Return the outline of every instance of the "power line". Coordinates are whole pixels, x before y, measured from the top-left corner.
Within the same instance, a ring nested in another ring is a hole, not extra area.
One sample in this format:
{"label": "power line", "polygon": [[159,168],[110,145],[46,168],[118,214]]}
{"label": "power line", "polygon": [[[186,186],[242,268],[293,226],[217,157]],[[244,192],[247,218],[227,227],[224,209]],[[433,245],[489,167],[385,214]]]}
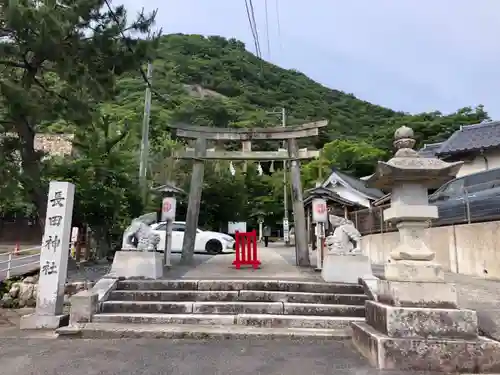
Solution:
{"label": "power line", "polygon": [[[125,35],[121,26],[120,21],[113,10],[110,4],[109,0],[104,0],[107,7],[110,13],[112,18],[119,28],[119,31],[124,41],[125,45],[131,54],[134,55],[134,51],[130,44],[129,39]],[[150,81],[148,78],[146,73],[139,63],[139,71],[143,80],[154,95],[161,101],[165,103],[169,102],[167,97],[159,93],[154,90]]]}
{"label": "power line", "polygon": [[267,48],[267,54],[269,60],[271,56],[271,54],[270,37],[269,34],[269,26],[268,7],[268,0],[265,0],[265,22],[266,30]]}
{"label": "power line", "polygon": [[253,7],[252,3],[247,0],[245,0],[245,4],[247,15],[249,22],[254,42],[255,50],[257,57],[261,58],[261,53],[259,40],[258,36],[258,32],[255,21],[255,17],[253,11]]}
{"label": "power line", "polygon": [[282,50],[281,32],[280,17],[279,0],[275,0],[276,15],[277,21],[278,40],[279,42],[280,50]]}
{"label": "power line", "polygon": [[253,1],[251,0],[249,0],[250,7],[252,19],[255,31],[256,39],[259,51],[259,56],[262,60],[262,55],[261,51],[259,38],[257,26],[255,18],[254,8],[253,5]]}
{"label": "power line", "polygon": [[252,36],[254,41],[255,51],[258,56],[258,49],[257,38],[255,32],[254,27],[251,16],[249,6],[247,0],[245,0],[245,4],[247,15],[248,20],[250,25],[251,33],[252,31]]}

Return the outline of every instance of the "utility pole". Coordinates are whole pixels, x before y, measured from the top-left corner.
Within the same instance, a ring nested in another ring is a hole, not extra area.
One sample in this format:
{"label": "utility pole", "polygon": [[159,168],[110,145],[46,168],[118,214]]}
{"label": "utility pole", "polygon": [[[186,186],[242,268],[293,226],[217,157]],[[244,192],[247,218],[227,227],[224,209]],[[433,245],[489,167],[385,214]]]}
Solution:
{"label": "utility pole", "polygon": [[[283,163],[283,207],[284,211],[283,220],[283,239],[285,242],[285,246],[290,246],[290,225],[288,219],[288,187],[286,174],[288,170],[286,159]],[[286,112],[285,107],[282,107],[280,111],[266,112],[271,115],[281,115],[281,126],[286,128]],[[283,141],[282,147],[287,150],[287,142]]]}
{"label": "utility pole", "polygon": [[[288,209],[288,201],[287,178],[287,163],[285,160],[284,165],[283,187],[284,197],[284,207],[283,230],[283,234],[284,238],[285,246],[290,246],[289,230]],[[284,106],[281,111],[282,121],[282,126],[286,128],[286,111]],[[283,141],[283,148],[286,148],[286,141]]]}
{"label": "utility pole", "polygon": [[[288,168],[287,165],[287,161],[283,161],[283,170],[284,174],[283,178],[284,206],[283,229],[283,238],[286,246],[290,246],[289,229],[288,206],[288,199],[287,172]],[[270,114],[281,115],[282,127],[286,127],[286,110],[283,106],[280,111],[277,110],[266,113]],[[282,144],[283,149],[287,149],[287,142],[285,139]]]}
{"label": "utility pole", "polygon": [[142,129],[142,136],[140,154],[139,177],[142,196],[143,202],[146,203],[147,191],[147,174],[149,154],[149,122],[150,118],[151,98],[151,94],[150,85],[152,81],[152,75],[153,67],[150,61],[147,68],[147,78],[145,96],[144,111]]}

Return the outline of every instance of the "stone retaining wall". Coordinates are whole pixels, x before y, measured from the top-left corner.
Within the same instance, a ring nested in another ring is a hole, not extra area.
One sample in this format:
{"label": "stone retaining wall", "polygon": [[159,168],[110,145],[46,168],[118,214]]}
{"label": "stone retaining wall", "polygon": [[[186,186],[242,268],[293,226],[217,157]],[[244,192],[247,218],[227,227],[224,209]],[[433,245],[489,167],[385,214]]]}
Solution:
{"label": "stone retaining wall", "polygon": [[[36,303],[38,286],[38,279],[39,275],[28,276],[19,281],[15,281],[10,285],[9,290],[0,295],[0,308],[12,308],[35,307]],[[67,283],[65,287],[65,292],[64,303],[69,305],[69,298],[80,291],[92,288],[94,282],[77,282]]]}

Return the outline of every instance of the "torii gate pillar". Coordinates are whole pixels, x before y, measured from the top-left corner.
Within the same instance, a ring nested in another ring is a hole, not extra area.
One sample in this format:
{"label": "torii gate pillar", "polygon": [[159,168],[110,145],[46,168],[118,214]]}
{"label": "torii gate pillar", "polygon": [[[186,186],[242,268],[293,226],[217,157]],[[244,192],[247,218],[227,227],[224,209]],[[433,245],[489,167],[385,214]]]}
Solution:
{"label": "torii gate pillar", "polygon": [[[300,171],[300,161],[319,157],[319,152],[305,149],[298,149],[297,139],[318,135],[318,129],[325,126],[329,123],[325,120],[295,126],[274,128],[224,128],[202,127],[183,124],[171,124],[171,128],[175,128],[178,137],[197,139],[195,150],[187,149],[183,152],[176,153],[176,157],[195,161],[192,174],[181,261],[185,264],[190,264],[193,260],[195,242],[202,191],[205,160],[283,161],[289,161],[291,165],[290,171],[291,177],[294,217],[296,260],[298,266],[306,267],[310,266],[306,227]],[[251,151],[251,143],[255,140],[277,141],[284,140],[288,141],[288,151]],[[243,151],[225,151],[207,150],[207,141],[242,141]]]}
{"label": "torii gate pillar", "polygon": [[288,139],[288,150],[291,161],[291,165],[290,170],[294,219],[295,237],[296,265],[305,267],[310,265],[309,252],[307,238],[306,222],[303,199],[303,192],[301,184],[300,163],[298,159],[298,148],[296,139]]}

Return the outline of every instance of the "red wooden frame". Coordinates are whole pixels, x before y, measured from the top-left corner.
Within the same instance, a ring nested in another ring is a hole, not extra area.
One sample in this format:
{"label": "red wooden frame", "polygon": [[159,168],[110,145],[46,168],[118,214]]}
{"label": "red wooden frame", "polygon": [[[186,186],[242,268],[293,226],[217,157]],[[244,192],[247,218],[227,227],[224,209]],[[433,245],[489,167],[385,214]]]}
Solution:
{"label": "red wooden frame", "polygon": [[240,269],[242,265],[250,265],[255,269],[259,268],[261,263],[258,258],[257,245],[257,234],[255,230],[249,232],[240,232],[236,231],[235,236],[235,259],[232,264],[238,269]]}

